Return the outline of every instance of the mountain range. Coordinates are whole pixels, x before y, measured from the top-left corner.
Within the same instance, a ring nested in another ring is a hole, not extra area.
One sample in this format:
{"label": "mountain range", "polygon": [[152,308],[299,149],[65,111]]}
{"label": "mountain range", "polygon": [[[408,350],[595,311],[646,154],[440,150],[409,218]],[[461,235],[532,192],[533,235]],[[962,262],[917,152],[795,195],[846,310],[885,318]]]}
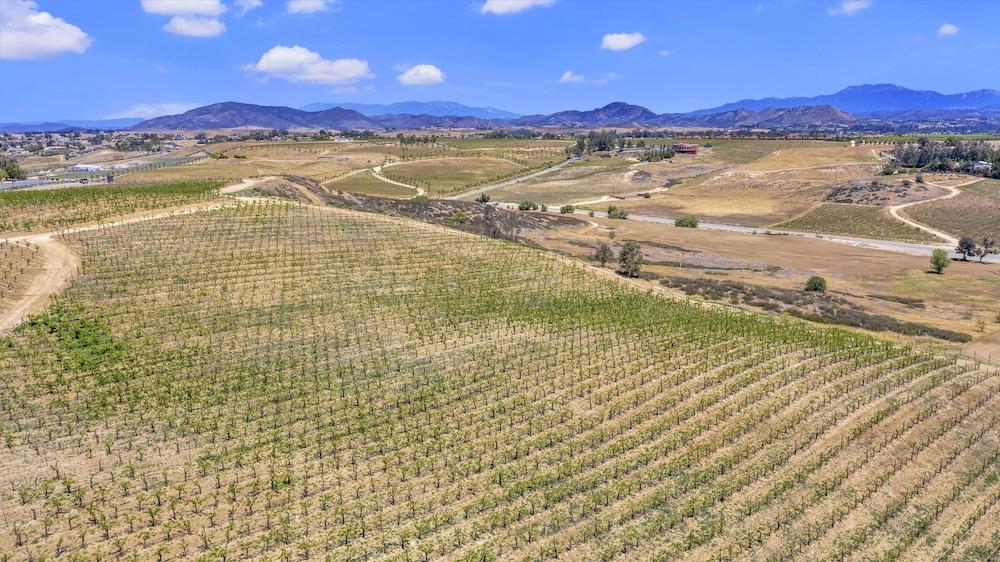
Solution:
{"label": "mountain range", "polygon": [[761,111],[737,110],[698,116],[686,114],[657,114],[644,107],[618,101],[589,111],[566,111],[545,115],[525,116],[510,120],[484,119],[464,116],[402,115],[382,115],[366,116],[356,111],[337,107],[318,111],[306,111],[282,106],[263,106],[233,102],[224,102],[194,109],[182,114],[155,118],[136,124],[134,130],[183,130],[249,128],[316,129],[364,129],[375,130],[398,129],[416,129],[428,127],[463,128],[488,128],[516,126],[530,127],[545,126],[576,127],[641,127],[676,126],[726,128],[731,127],[748,127],[771,128],[850,124],[856,120],[853,116],[830,106],[811,106],[791,108],[768,108]]}
{"label": "mountain range", "polygon": [[315,103],[299,108],[226,102],[200,107],[179,115],[162,116],[139,122],[136,118],[92,121],[65,120],[56,122],[0,124],[0,132],[69,131],[88,129],[179,130],[244,128],[317,129],[366,129],[378,131],[394,129],[531,127],[548,126],[571,127],[606,127],[610,126],[720,128],[743,127],[769,128],[834,127],[883,128],[916,127],[920,124],[932,124],[943,130],[1000,130],[1000,91],[989,89],[953,94],[914,90],[890,84],[850,86],[833,94],[810,97],[748,99],[687,113],[656,113],[644,107],[621,102],[586,111],[570,110],[547,114],[521,116],[501,109],[467,106],[453,101],[401,102],[393,104]]}
{"label": "mountain range", "polygon": [[356,111],[366,116],[389,115],[428,115],[441,117],[450,116],[465,116],[486,119],[515,119],[521,115],[507,111],[489,107],[474,107],[451,101],[434,101],[426,102],[408,101],[388,104],[332,103],[312,103],[300,108],[305,111],[320,111],[337,107]]}
{"label": "mountain range", "polygon": [[831,105],[847,112],[861,116],[878,113],[917,110],[977,109],[1000,105],[1000,91],[993,89],[985,89],[949,95],[927,90],[914,90],[891,84],[867,84],[848,87],[833,94],[810,97],[801,97],[746,99],[692,112],[695,115],[705,115],[740,109],[756,111],[767,108],[785,108],[803,106]]}

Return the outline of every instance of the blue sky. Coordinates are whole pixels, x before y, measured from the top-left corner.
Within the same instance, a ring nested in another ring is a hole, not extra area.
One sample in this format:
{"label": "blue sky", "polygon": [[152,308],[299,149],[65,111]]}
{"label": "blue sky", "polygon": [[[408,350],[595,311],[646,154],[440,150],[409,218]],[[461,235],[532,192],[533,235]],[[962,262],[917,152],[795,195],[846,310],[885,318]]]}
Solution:
{"label": "blue sky", "polygon": [[657,112],[688,111],[748,97],[828,94],[850,85],[887,82],[950,93],[1000,86],[1000,2],[989,0],[941,1],[864,0],[681,1],[489,0],[0,0],[0,71],[6,79],[0,89],[0,122],[75,118],[90,119],[130,115],[147,116],[224,100],[297,107],[319,101],[381,103],[411,100],[449,100],[525,113],[592,108],[617,100],[644,105]]}

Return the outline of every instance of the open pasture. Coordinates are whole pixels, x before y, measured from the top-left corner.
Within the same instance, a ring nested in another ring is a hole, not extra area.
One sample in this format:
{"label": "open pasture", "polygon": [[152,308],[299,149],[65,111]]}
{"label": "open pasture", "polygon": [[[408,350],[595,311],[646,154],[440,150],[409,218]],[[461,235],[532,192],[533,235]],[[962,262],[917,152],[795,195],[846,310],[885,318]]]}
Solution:
{"label": "open pasture", "polygon": [[832,203],[823,203],[805,214],[789,221],[776,225],[776,228],[797,231],[844,235],[887,240],[934,243],[940,242],[940,240],[920,230],[903,223],[889,216],[885,208],[879,206]]}
{"label": "open pasture", "polygon": [[82,274],[54,306],[3,341],[0,352],[4,447],[0,450],[0,549],[21,560],[62,556],[138,558],[521,559],[931,559],[950,551],[956,559],[996,544],[979,519],[1000,499],[1000,374],[857,334],[668,299],[545,252],[402,219],[331,209],[272,203],[215,210],[68,236],[82,256]]}
{"label": "open pasture", "polygon": [[432,195],[448,194],[465,189],[507,179],[524,172],[526,167],[509,161],[496,158],[440,158],[410,161],[382,169],[381,174],[386,177],[406,184],[413,185],[426,189]]}
{"label": "open pasture", "polygon": [[907,208],[903,212],[915,221],[951,234],[956,237],[971,236],[980,242],[985,236],[1000,241],[1000,180],[983,180],[974,184],[960,187],[961,194],[952,198],[924,203]]}
{"label": "open pasture", "polygon": [[141,211],[184,205],[206,201],[216,198],[218,189],[223,183],[215,181],[185,181],[133,187],[114,186],[74,187],[53,189],[5,191],[0,192],[0,232],[31,232],[52,230],[74,225],[100,221]]}

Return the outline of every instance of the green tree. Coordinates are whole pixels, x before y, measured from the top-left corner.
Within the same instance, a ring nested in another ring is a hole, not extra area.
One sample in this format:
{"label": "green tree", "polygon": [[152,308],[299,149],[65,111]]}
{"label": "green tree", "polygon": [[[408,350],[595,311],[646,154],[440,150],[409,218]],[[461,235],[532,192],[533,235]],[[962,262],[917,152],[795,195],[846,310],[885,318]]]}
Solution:
{"label": "green tree", "polygon": [[627,218],[628,212],[613,205],[608,207],[607,216],[611,219],[619,219],[623,220]]}
{"label": "green tree", "polygon": [[811,276],[808,280],[805,287],[805,291],[810,292],[825,292],[827,287],[827,283],[824,277],[818,276]]}
{"label": "green tree", "polygon": [[942,274],[944,269],[951,263],[947,252],[941,249],[935,249],[931,256],[931,266],[936,273]]}
{"label": "green tree", "polygon": [[968,257],[978,255],[978,249],[975,240],[969,236],[962,236],[955,251],[963,256],[963,261],[968,261]]}
{"label": "green tree", "polygon": [[575,211],[575,207],[571,204],[567,204],[560,207],[560,213],[566,214],[568,213],[572,213]]}
{"label": "green tree", "polygon": [[631,241],[627,241],[623,246],[619,254],[619,271],[624,275],[630,277],[638,277],[641,271],[641,267],[643,263],[643,258],[641,254],[641,249],[638,243]]}
{"label": "green tree", "polygon": [[599,246],[595,252],[593,260],[599,262],[603,268],[607,263],[613,259],[613,254],[611,250],[607,245],[602,243]]}

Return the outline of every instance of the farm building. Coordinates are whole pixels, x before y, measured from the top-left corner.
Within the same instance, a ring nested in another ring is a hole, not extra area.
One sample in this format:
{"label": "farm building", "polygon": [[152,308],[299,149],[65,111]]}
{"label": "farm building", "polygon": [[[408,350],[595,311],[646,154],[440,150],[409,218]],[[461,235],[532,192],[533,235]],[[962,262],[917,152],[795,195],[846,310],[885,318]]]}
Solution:
{"label": "farm building", "polygon": [[677,143],[672,145],[672,150],[677,153],[694,154],[698,154],[699,145],[695,144],[687,143]]}
{"label": "farm building", "polygon": [[93,164],[78,164],[73,167],[73,171],[90,172],[94,172],[103,171],[104,167],[99,165]]}
{"label": "farm building", "polygon": [[978,161],[974,163],[973,168],[974,171],[992,171],[992,163],[985,161]]}

